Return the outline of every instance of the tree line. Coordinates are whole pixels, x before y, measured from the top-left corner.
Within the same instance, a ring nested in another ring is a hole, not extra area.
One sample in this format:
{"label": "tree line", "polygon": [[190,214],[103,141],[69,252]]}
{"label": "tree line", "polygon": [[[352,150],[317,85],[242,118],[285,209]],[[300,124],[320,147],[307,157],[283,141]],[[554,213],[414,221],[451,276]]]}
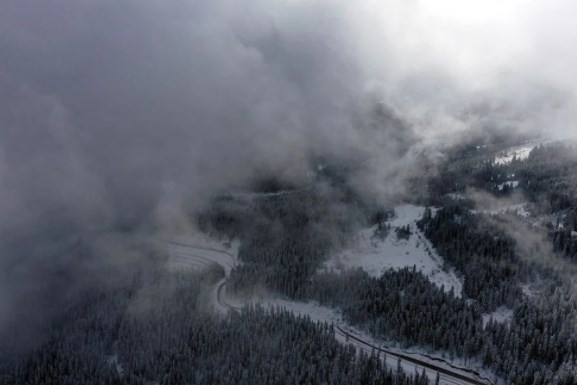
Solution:
{"label": "tree line", "polygon": [[425,385],[429,382],[423,373],[407,374],[396,368],[389,368],[374,354],[357,353],[353,347],[336,342],[332,325],[312,322],[308,317],[301,317],[280,309],[266,310],[259,307],[248,307],[239,312],[230,311],[224,318],[208,309],[205,294],[222,275],[222,271],[212,267],[209,271],[161,275],[144,285],[136,284],[140,279],[127,280],[130,284],[91,290],[83,295],[83,300],[73,305],[51,328],[45,342],[32,350],[0,365],[0,383],[8,385],[47,385],[108,384],[112,385],[145,384],[179,385],[186,384],[244,384],[249,385],[268,384],[294,384]]}

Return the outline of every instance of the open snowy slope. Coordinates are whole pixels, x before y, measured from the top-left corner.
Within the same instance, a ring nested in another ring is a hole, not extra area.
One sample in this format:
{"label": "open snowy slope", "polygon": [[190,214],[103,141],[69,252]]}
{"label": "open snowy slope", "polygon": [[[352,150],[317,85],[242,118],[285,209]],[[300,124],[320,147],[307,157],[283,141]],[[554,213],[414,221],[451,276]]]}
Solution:
{"label": "open snowy slope", "polygon": [[502,151],[495,157],[494,162],[499,165],[510,164],[515,157],[518,160],[522,160],[527,159],[529,155],[532,150],[540,145],[544,145],[556,142],[550,138],[542,138],[540,139],[534,140],[508,148]]}
{"label": "open snowy slope", "polygon": [[502,152],[502,153],[495,157],[495,164],[502,165],[511,163],[514,158],[518,160],[523,160],[527,158],[532,150],[540,143],[530,143],[519,146],[513,147]]}
{"label": "open snowy slope", "polygon": [[[442,259],[435,251],[431,245],[417,227],[416,223],[423,215],[425,207],[405,204],[395,208],[395,217],[387,223],[392,227],[390,232],[384,240],[374,236],[376,227],[362,230],[356,235],[351,247],[332,256],[330,260],[325,263],[325,268],[339,270],[360,267],[371,275],[377,277],[387,270],[414,266],[439,287],[444,286],[447,291],[453,288],[456,295],[460,296],[462,291],[462,283],[453,271],[442,271]],[[399,239],[394,229],[408,225],[412,233],[408,239]]]}
{"label": "open snowy slope", "polygon": [[201,269],[212,264],[217,264],[223,266],[227,275],[237,262],[237,258],[239,243],[238,241],[230,243],[222,242],[200,235],[187,237],[183,236],[170,238],[165,241],[165,245],[168,258],[167,265],[169,269],[174,270],[185,268],[196,268]]}

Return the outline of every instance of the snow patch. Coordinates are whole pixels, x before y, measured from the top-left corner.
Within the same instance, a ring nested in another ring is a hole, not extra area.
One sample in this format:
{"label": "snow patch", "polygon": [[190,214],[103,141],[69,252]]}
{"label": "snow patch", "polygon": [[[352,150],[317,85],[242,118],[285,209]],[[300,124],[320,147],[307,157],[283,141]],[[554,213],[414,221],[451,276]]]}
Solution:
{"label": "snow patch", "polygon": [[519,204],[510,205],[487,210],[470,210],[474,214],[478,214],[499,215],[508,213],[512,213],[523,218],[527,218],[531,216],[531,214],[528,210],[528,203],[521,203]]}
{"label": "snow patch", "polygon": [[483,325],[484,327],[488,324],[491,319],[495,322],[500,323],[506,323],[508,324],[511,320],[513,316],[513,310],[506,307],[502,306],[498,308],[498,309],[491,313],[487,313],[482,315],[483,321]]}
{"label": "snow patch", "polygon": [[519,181],[508,181],[497,185],[498,190],[501,191],[503,190],[505,186],[509,186],[508,187],[513,189],[519,186]]}
{"label": "snow patch", "polygon": [[[395,208],[395,217],[387,223],[392,227],[389,233],[383,240],[374,234],[377,226],[367,229],[363,229],[356,235],[351,247],[340,252],[331,257],[325,264],[325,268],[340,271],[359,267],[374,277],[379,277],[386,271],[390,269],[399,269],[416,266],[417,270],[423,273],[432,282],[439,287],[444,287],[447,291],[452,288],[456,296],[461,296],[462,290],[462,283],[457,277],[453,270],[444,271],[442,267],[442,259],[435,251],[430,243],[417,227],[416,222],[420,220],[425,211],[425,207],[406,204]],[[409,226],[412,233],[408,240],[398,239],[394,228]]]}
{"label": "snow patch", "polygon": [[514,147],[505,151],[501,154],[496,157],[494,162],[498,165],[504,165],[508,164],[512,162],[515,157],[518,160],[523,160],[527,159],[530,153],[537,145],[535,144],[529,144],[524,146]]}
{"label": "snow patch", "polygon": [[535,291],[530,284],[525,284],[520,286],[523,294],[527,297],[530,298],[535,297],[536,294]]}
{"label": "snow patch", "polygon": [[465,200],[466,198],[467,197],[463,194],[457,193],[449,193],[445,195],[452,199],[457,201],[460,200]]}
{"label": "snow patch", "polygon": [[238,263],[238,250],[241,243],[237,240],[230,242],[222,242],[199,234],[194,236],[181,236],[169,238],[165,242],[166,253],[168,257],[167,266],[169,270],[190,269],[202,269],[214,264],[221,265],[224,269],[227,276],[228,276],[233,267]]}
{"label": "snow patch", "polygon": [[108,356],[107,359],[107,363],[114,368],[117,374],[120,378],[122,378],[124,374],[124,370],[122,366],[119,362],[117,354],[113,354],[115,355]]}
{"label": "snow patch", "polygon": [[495,158],[494,163],[498,165],[503,165],[510,164],[515,157],[519,160],[524,160],[528,158],[531,151],[540,145],[543,145],[555,142],[555,140],[544,138],[539,139],[531,141],[526,143],[511,147],[500,152]]}
{"label": "snow patch", "polygon": [[299,302],[280,299],[270,299],[270,298],[258,303],[265,308],[282,308],[291,312],[296,315],[307,316],[314,322],[319,322],[323,323],[325,322],[339,324],[343,322],[343,319],[339,312],[330,308],[322,306],[315,302]]}

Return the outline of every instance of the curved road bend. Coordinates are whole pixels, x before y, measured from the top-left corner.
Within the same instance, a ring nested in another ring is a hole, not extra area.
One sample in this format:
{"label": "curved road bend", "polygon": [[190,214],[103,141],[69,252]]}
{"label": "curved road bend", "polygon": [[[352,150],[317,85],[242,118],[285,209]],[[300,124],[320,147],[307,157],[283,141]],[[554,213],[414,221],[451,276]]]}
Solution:
{"label": "curved road bend", "polygon": [[[483,378],[479,379],[471,376],[451,370],[448,368],[436,365],[405,354],[394,352],[372,344],[348,332],[336,324],[334,330],[348,341],[359,348],[369,351],[374,351],[387,356],[394,357],[402,361],[414,364],[423,368],[438,372],[443,382],[459,385],[493,385],[493,383],[487,379]],[[226,288],[226,283],[227,279],[226,277],[217,283],[216,292],[216,299],[218,304],[224,309],[228,309],[237,311],[242,309],[242,307],[232,305],[226,302],[224,293]],[[193,249],[210,251],[225,254],[230,257],[233,265],[237,263],[234,255],[226,251],[212,248],[202,247],[194,245],[171,241],[166,243],[171,243],[179,246],[188,247]],[[188,254],[189,257],[196,258],[206,262],[207,257],[198,255],[199,254]],[[224,268],[226,267],[220,261],[212,261],[219,264]],[[475,372],[471,374],[480,377]]]}
{"label": "curved road bend", "polygon": [[227,303],[223,298],[222,291],[225,290],[226,280],[226,278],[222,279],[217,285],[217,300],[218,304],[224,308],[228,309],[237,310],[242,310],[242,307],[232,305]]}
{"label": "curved road bend", "polygon": [[[362,339],[351,334],[343,329],[339,326],[335,324],[335,331],[349,340],[359,347],[376,351],[380,354],[387,355],[397,358],[403,361],[415,364],[423,368],[429,369],[439,373],[441,379],[445,382],[460,385],[466,384],[479,385],[493,385],[489,380],[480,380],[451,370],[404,354],[390,351],[374,345]],[[235,306],[228,303],[224,300],[223,290],[225,290],[226,282],[226,278],[217,284],[217,301],[219,305],[226,309],[241,310],[242,307]]]}
{"label": "curved road bend", "polygon": [[[336,331],[347,338],[367,347],[379,353],[395,357],[403,361],[409,362],[425,368],[430,369],[442,375],[450,377],[451,378],[444,378],[444,380],[460,384],[464,383],[478,385],[484,385],[493,384],[488,380],[480,380],[452,371],[449,369],[424,361],[418,359],[407,355],[390,351],[374,345],[355,336],[349,333],[340,327],[339,326],[335,326]],[[458,380],[459,382],[450,381],[453,379]]]}
{"label": "curved road bend", "polygon": [[[459,385],[469,384],[476,385],[493,385],[489,380],[480,380],[451,370],[407,355],[387,350],[372,344],[346,331],[339,326],[335,324],[335,331],[344,337],[358,347],[367,350],[375,351],[381,354],[394,357],[406,362],[415,364],[423,368],[428,369],[439,373],[440,377],[444,382]],[[226,282],[226,277],[217,285],[217,301],[219,305],[226,309],[241,310],[242,307],[231,305],[224,300],[223,290],[225,290]]]}

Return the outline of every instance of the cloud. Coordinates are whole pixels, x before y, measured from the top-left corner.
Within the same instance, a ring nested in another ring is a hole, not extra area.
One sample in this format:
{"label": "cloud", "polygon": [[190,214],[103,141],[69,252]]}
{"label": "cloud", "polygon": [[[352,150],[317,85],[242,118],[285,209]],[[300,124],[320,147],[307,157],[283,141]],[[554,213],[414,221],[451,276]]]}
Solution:
{"label": "cloud", "polygon": [[[87,163],[110,201],[114,213],[125,212],[131,217],[158,199],[166,182],[181,185],[192,196],[205,195],[251,176],[256,170],[285,173],[295,179],[305,174],[309,157],[320,154],[368,157],[392,151],[393,157],[377,157],[391,164],[398,160],[397,144],[388,120],[377,130],[361,130],[351,116],[372,109],[363,105],[381,100],[417,141],[430,143],[440,136],[486,126],[527,129],[544,128],[569,131],[574,91],[573,74],[575,59],[568,48],[574,39],[555,24],[537,19],[540,14],[563,15],[572,7],[568,1],[556,7],[544,3],[516,0],[462,3],[450,0],[437,2],[392,0],[383,2],[252,0],[247,2],[178,0],[169,2],[114,1],[26,0],[7,4],[1,16],[0,48],[5,76],[54,101],[68,120],[68,131],[79,158],[69,163]],[[36,138],[36,145],[42,149],[43,138]]]}
{"label": "cloud", "polygon": [[[571,24],[575,8],[571,1],[438,1],[250,0],[244,1],[158,0],[22,0],[4,2],[0,16],[0,224],[2,275],[12,276],[16,264],[32,270],[37,260],[53,255],[39,248],[20,249],[14,244],[34,243],[38,236],[59,240],[77,232],[99,233],[158,220],[186,229],[182,213],[192,211],[213,194],[263,174],[274,174],[296,182],[306,180],[310,159],[329,158],[352,161],[362,166],[351,182],[362,192],[385,199],[403,193],[406,179],[419,171],[414,160],[425,154],[434,154],[439,143],[446,145],[470,130],[490,128],[523,131],[541,129],[561,135],[575,135],[576,37]],[[41,271],[24,279],[43,281]]]}

